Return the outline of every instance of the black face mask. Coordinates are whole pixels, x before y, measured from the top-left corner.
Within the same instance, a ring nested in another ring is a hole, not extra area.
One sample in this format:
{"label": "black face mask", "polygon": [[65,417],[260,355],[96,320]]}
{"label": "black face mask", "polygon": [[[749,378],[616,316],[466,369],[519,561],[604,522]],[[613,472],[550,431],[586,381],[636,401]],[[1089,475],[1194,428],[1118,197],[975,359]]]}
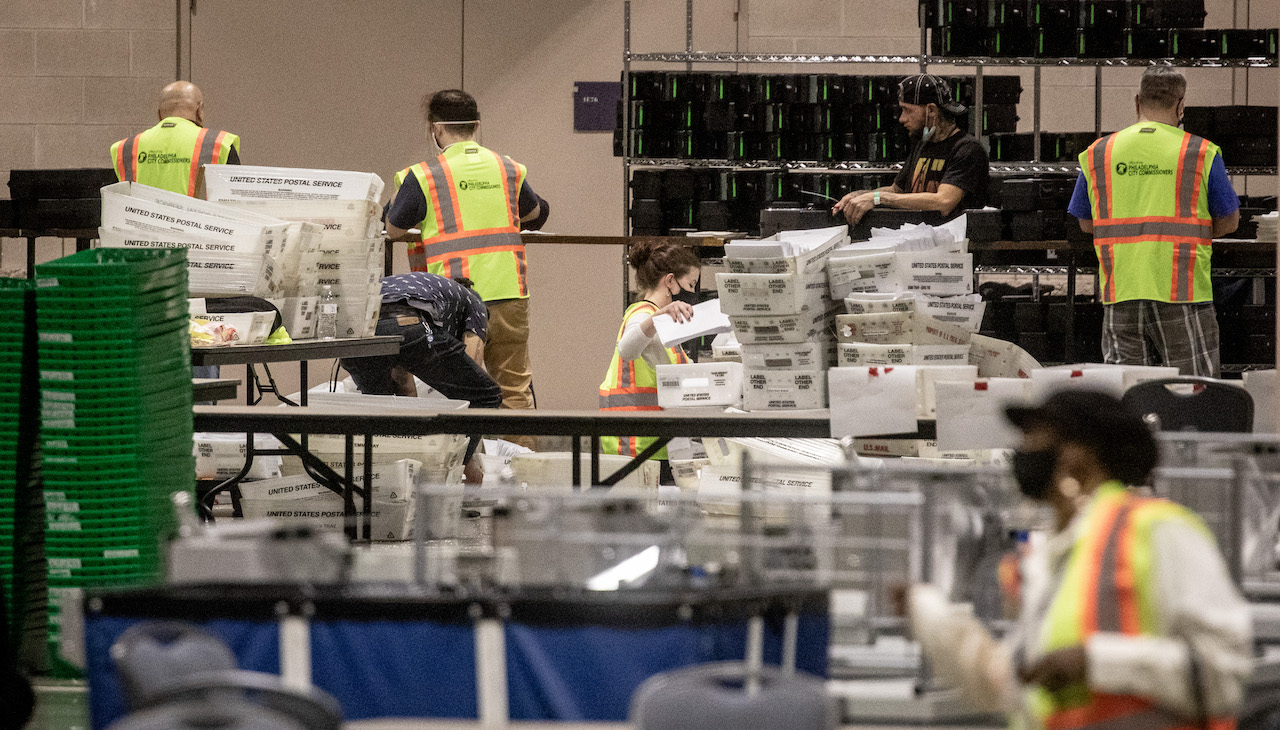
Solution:
{"label": "black face mask", "polygon": [[698,292],[684,289],[677,281],[678,292],[672,295],[673,301],[681,301],[693,306],[697,305],[699,302]]}
{"label": "black face mask", "polygon": [[1058,458],[1058,450],[1050,448],[1030,451],[1020,450],[1014,452],[1012,464],[1013,471],[1021,493],[1032,499],[1042,501],[1048,496],[1053,485],[1053,476],[1056,470]]}

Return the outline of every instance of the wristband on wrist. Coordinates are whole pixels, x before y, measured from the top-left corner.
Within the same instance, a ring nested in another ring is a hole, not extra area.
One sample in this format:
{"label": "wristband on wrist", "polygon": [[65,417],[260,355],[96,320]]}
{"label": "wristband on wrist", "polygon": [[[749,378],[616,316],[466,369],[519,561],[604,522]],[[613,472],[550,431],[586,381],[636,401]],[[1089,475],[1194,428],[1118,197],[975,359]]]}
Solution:
{"label": "wristband on wrist", "polygon": [[877,207],[881,205],[881,191],[875,191],[873,195],[873,205]]}

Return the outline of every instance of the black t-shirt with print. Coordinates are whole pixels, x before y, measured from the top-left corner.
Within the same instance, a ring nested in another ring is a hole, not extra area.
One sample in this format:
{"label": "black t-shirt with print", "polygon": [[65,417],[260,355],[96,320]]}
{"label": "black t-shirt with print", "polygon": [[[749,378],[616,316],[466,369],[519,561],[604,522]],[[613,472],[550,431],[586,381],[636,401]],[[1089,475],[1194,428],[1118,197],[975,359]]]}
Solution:
{"label": "black t-shirt with print", "polygon": [[936,192],[943,182],[961,188],[965,195],[947,218],[953,218],[968,209],[980,208],[985,205],[989,179],[989,156],[977,138],[966,132],[958,132],[939,142],[917,143],[895,180],[895,186],[905,193],[919,193]]}

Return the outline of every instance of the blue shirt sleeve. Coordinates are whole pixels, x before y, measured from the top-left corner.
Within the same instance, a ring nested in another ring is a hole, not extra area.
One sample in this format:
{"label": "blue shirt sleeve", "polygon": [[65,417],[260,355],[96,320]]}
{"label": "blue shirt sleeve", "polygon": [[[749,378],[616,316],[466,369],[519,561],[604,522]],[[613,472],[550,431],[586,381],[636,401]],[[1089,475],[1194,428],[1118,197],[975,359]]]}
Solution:
{"label": "blue shirt sleeve", "polygon": [[466,322],[465,329],[474,333],[482,340],[487,341],[487,309],[479,296],[472,290],[462,286],[466,309]]}
{"label": "blue shirt sleeve", "polygon": [[397,192],[396,196],[389,206],[385,216],[385,221],[389,224],[404,230],[415,228],[422,222],[426,215],[426,199],[415,174],[408,174]]}
{"label": "blue shirt sleeve", "polygon": [[1229,178],[1222,155],[1218,154],[1215,158],[1208,177],[1208,207],[1211,217],[1220,218],[1228,216],[1239,209],[1239,198]]}
{"label": "blue shirt sleeve", "polygon": [[1083,172],[1078,175],[1070,203],[1068,207],[1068,212],[1073,216],[1079,219],[1092,219],[1092,211],[1085,174]]}

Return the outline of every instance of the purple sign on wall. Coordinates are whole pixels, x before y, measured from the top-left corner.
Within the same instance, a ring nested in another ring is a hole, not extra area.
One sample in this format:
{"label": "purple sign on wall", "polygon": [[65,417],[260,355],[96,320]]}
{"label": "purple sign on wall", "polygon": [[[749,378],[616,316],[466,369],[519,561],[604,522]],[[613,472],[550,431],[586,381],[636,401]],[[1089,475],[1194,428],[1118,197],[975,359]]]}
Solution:
{"label": "purple sign on wall", "polygon": [[574,130],[579,132],[588,131],[612,132],[615,128],[617,119],[617,104],[621,97],[621,82],[574,82]]}

